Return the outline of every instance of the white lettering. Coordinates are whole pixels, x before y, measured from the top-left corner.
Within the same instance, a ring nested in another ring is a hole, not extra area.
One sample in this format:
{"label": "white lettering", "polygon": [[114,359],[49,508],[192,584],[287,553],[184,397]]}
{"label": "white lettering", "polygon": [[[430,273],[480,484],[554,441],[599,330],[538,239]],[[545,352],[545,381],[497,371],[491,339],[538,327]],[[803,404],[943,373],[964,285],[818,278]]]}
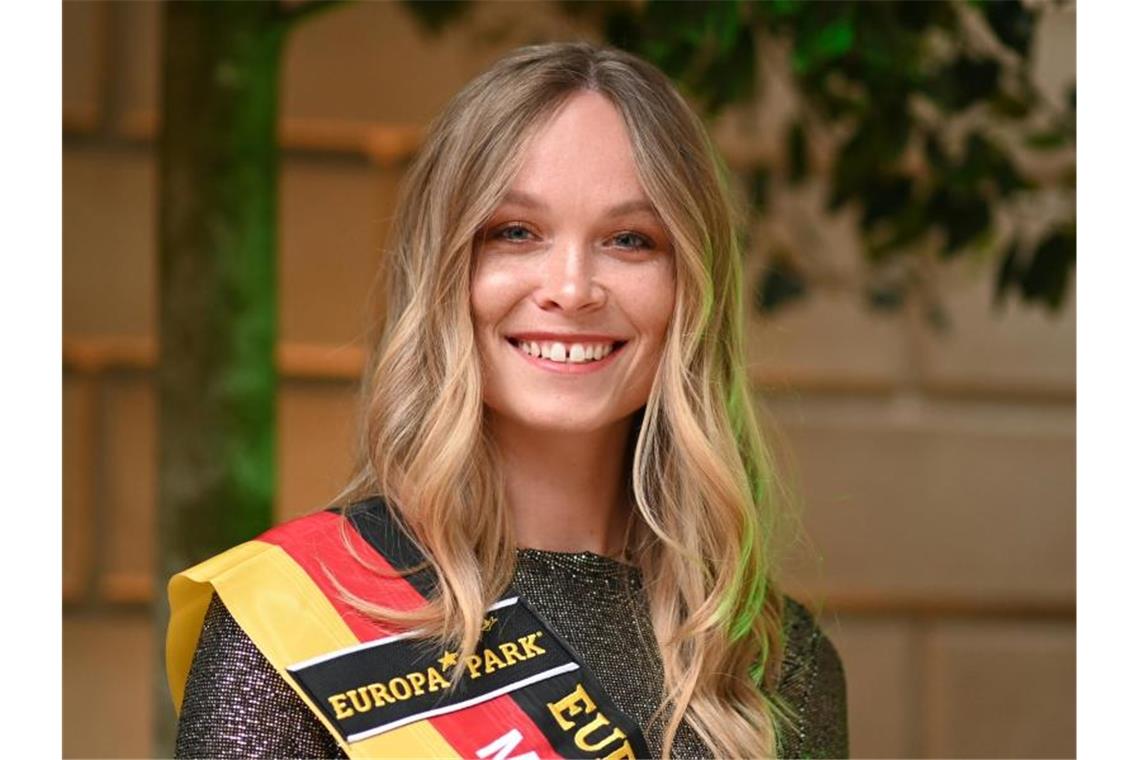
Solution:
{"label": "white lettering", "polygon": [[528,760],[539,760],[538,755],[533,750],[521,755],[515,755],[511,754],[523,740],[523,734],[516,728],[511,730],[488,745],[476,751],[478,757],[484,760]]}

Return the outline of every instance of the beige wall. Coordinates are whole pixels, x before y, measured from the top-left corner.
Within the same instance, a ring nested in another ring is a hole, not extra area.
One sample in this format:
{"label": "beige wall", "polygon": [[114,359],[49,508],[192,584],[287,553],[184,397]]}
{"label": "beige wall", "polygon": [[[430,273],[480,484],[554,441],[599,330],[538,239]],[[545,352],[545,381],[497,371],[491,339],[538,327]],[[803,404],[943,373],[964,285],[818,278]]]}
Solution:
{"label": "beige wall", "polygon": [[[1075,308],[1053,318],[1017,305],[998,315],[989,308],[988,264],[971,260],[940,274],[955,329],[949,335],[932,334],[912,312],[888,317],[867,312],[852,295],[822,294],[750,329],[757,389],[784,436],[803,498],[810,545],[792,559],[789,584],[802,598],[823,604],[825,624],[842,653],[849,681],[852,752],[857,756],[1072,756],[1075,752]],[[64,2],[64,20],[64,753],[68,756],[150,756],[149,716],[170,706],[151,703],[151,665],[158,638],[149,623],[155,483],[155,408],[152,375],[155,318],[155,170],[151,141],[157,96],[158,4]],[[365,303],[399,172],[399,144],[470,77],[503,50],[521,42],[578,35],[547,6],[478,6],[471,22],[433,41],[421,36],[397,4],[361,2],[308,21],[290,42],[283,83],[286,150],[282,174],[280,325],[286,364],[280,400],[279,517],[320,507],[346,476],[354,421],[352,391]],[[1054,89],[1073,77],[1074,12],[1057,14],[1043,29],[1038,69]],[[848,219],[817,226],[806,240],[846,267],[859,265]],[[782,199],[781,219],[814,218],[811,183],[803,196]],[[721,143],[748,144],[731,116],[716,126]]]}

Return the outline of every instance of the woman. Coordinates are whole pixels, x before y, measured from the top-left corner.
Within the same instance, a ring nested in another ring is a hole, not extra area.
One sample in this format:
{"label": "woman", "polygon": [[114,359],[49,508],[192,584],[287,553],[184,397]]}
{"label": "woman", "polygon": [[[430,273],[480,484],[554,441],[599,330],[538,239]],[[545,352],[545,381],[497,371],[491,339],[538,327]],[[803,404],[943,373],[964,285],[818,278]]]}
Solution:
{"label": "woman", "polygon": [[174,578],[169,673],[180,715],[179,756],[415,755],[499,757],[691,757],[835,756],[847,754],[844,680],[836,653],[803,608],[777,593],[770,581],[778,514],[771,466],[753,415],[743,357],[740,259],[722,176],[702,125],[660,71],[628,54],[578,43],[521,48],[469,84],[436,120],[405,181],[387,254],[387,317],[365,376],[361,463],[337,510],[301,518]]}

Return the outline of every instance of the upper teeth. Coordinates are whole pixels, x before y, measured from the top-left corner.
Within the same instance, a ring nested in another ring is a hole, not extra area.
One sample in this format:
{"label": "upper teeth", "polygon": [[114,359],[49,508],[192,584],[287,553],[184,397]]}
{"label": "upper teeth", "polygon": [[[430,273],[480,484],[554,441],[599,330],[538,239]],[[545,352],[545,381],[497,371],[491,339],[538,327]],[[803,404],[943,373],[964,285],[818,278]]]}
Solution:
{"label": "upper teeth", "polygon": [[522,350],[530,355],[558,362],[573,363],[582,363],[601,359],[611,353],[614,347],[614,343],[577,343],[567,344],[560,342],[542,342],[518,340],[517,344]]}

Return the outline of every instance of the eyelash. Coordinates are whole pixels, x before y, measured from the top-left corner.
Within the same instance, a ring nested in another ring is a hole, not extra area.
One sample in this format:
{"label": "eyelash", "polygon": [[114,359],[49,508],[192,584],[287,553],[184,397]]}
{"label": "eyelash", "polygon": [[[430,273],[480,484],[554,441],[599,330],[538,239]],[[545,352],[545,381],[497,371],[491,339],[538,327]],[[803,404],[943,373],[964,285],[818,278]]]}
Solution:
{"label": "eyelash", "polygon": [[[611,240],[616,238],[629,236],[639,239],[639,244],[632,246],[618,246],[625,250],[651,250],[655,248],[654,242],[648,237],[640,233],[629,231],[623,231],[613,236]],[[521,230],[530,234],[534,234],[525,226],[518,223],[511,223],[498,228],[489,236],[494,239],[506,240],[509,242],[525,242],[521,240],[509,240],[505,237],[505,233],[517,230]]]}

